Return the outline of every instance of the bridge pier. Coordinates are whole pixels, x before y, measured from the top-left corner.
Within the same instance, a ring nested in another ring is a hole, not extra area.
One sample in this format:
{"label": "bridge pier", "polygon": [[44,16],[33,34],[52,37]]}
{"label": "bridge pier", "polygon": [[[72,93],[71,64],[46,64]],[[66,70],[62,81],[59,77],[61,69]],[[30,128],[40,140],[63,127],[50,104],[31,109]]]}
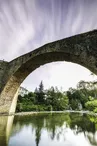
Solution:
{"label": "bridge pier", "polygon": [[16,93],[13,94],[11,93],[12,96],[8,96],[11,95],[8,93],[10,92],[13,90],[9,90],[9,92],[8,92],[7,93],[6,95],[4,90],[3,92],[5,93],[1,93],[0,100],[0,112],[1,116],[3,114],[11,115],[15,113],[16,106],[18,97],[18,91],[17,89]]}

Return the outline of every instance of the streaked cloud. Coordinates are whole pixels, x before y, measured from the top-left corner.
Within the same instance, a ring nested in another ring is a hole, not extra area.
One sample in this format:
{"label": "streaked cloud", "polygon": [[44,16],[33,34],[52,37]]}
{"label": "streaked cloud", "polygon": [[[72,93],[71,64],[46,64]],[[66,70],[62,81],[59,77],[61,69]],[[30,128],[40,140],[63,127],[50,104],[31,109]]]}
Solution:
{"label": "streaked cloud", "polygon": [[[9,61],[23,54],[35,49],[36,48],[46,43],[67,37],[80,33],[92,30],[97,28],[97,0],[43,0],[1,0],[0,3],[0,59],[8,60]],[[56,70],[56,65],[55,63],[48,65],[44,66],[41,68],[36,70],[35,73],[33,72],[24,83],[24,86],[28,86],[29,89],[33,88],[37,85],[38,85],[40,80],[44,80],[46,87],[49,87],[51,84],[54,85],[64,86],[65,89],[65,85],[64,83],[66,79],[66,70],[72,66],[69,63],[66,67],[64,63],[57,63],[58,69]],[[85,72],[83,67],[81,71],[77,67],[73,67],[72,73],[75,74],[75,68],[77,69],[76,72]],[[71,81],[74,86],[76,81],[78,81],[76,76],[75,81]],[[58,73],[58,74],[54,71],[55,69]],[[87,72],[87,76],[89,74],[88,70]],[[85,73],[83,75],[86,79]],[[63,72],[64,76],[60,73]],[[59,80],[58,77],[62,77]],[[30,81],[31,79],[32,77],[32,82]],[[64,77],[64,81],[63,83],[63,79]],[[44,71],[46,70],[47,72]],[[74,74],[73,77],[74,79]],[[67,85],[68,86],[71,84]]]}

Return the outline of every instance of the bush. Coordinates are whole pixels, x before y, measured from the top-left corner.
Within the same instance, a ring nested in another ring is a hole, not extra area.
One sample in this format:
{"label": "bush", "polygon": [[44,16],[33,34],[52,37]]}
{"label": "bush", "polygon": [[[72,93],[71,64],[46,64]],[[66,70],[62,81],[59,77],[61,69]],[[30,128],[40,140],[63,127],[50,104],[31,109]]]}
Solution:
{"label": "bush", "polygon": [[32,103],[28,102],[26,103],[18,103],[17,106],[16,110],[17,112],[21,112],[24,111],[22,112],[31,111],[52,111],[53,109],[52,105],[47,105],[49,106],[45,105],[33,105]]}
{"label": "bush", "polygon": [[18,103],[16,109],[17,112],[21,112],[23,109],[22,108],[22,104],[20,103]]}
{"label": "bush", "polygon": [[94,111],[97,107],[97,100],[92,100],[94,101],[89,101],[85,103],[86,110],[87,109],[91,111]]}
{"label": "bush", "polygon": [[47,107],[47,111],[52,111],[53,109],[52,105],[48,105]]}
{"label": "bush", "polygon": [[45,107],[42,105],[38,105],[38,111],[45,111]]}
{"label": "bush", "polygon": [[93,111],[93,112],[97,113],[97,109],[96,107]]}

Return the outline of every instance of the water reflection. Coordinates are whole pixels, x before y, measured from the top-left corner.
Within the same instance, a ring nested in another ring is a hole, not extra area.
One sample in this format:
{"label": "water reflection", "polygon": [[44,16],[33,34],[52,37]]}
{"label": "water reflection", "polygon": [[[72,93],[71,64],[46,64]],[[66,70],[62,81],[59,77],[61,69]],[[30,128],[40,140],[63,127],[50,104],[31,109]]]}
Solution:
{"label": "water reflection", "polygon": [[12,127],[14,116],[0,116],[0,146],[7,146],[8,144],[9,139]]}
{"label": "water reflection", "polygon": [[[97,117],[85,114],[71,113],[52,113],[54,114],[48,113],[50,114],[40,114],[21,116],[8,116],[10,117],[5,116],[1,116],[0,119],[0,146],[47,146],[55,146],[53,145],[60,146],[58,145],[65,146],[63,145],[70,146],[97,146]],[[14,123],[13,121],[14,118]],[[13,123],[13,127],[12,125]],[[11,136],[10,134],[11,132]]]}
{"label": "water reflection", "polygon": [[61,145],[61,146],[65,145],[72,146],[90,146],[97,145],[97,117],[84,114],[78,114],[71,113],[73,114],[67,113],[61,113],[63,114],[58,113],[54,114],[39,114],[35,115],[19,116],[15,116],[13,125],[11,135],[8,146],[46,146],[52,146],[56,145],[57,146]]}

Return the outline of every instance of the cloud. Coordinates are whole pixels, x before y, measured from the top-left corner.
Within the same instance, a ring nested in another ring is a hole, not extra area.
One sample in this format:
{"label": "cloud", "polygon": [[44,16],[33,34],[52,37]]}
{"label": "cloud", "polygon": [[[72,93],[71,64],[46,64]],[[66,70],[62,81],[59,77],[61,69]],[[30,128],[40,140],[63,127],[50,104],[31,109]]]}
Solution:
{"label": "cloud", "polygon": [[51,63],[44,65],[37,69],[29,75],[25,81],[24,81],[22,85],[31,91],[32,90],[34,91],[37,86],[38,88],[41,81],[42,79],[45,89],[50,88],[52,86],[56,86],[60,89],[62,87],[64,92],[65,91],[68,90],[69,86],[70,87],[76,88],[77,83],[81,80],[89,81],[97,79],[97,77],[95,76],[91,76],[90,73],[91,75],[90,71],[83,67],[79,65],[73,63],[63,62],[58,62],[54,63]]}
{"label": "cloud", "polygon": [[[49,42],[50,42],[70,36],[97,28],[97,1],[95,0],[91,1],[91,0],[40,0],[22,0],[2,0],[4,1],[0,1],[0,59],[3,59],[9,61],[23,54],[33,50],[40,46]],[[52,64],[43,66],[43,67],[38,69],[30,75],[24,83],[24,85],[29,87],[29,89],[33,88],[38,85],[40,80],[44,79],[45,86],[48,87],[51,85],[55,85],[64,86],[64,90],[66,85],[67,86],[73,86],[78,81],[77,76],[74,79],[75,71],[75,67],[73,65],[72,71],[70,70],[73,74],[73,78],[71,82],[71,84],[68,84],[68,82],[64,76],[68,77],[66,74],[66,72],[71,65],[69,67],[69,64],[65,66],[64,63],[59,63],[57,64],[58,68],[58,70],[55,63]],[[80,74],[79,69],[77,69],[76,71],[79,75]],[[83,67],[81,73],[85,71]],[[86,77],[84,72],[83,76]],[[86,75],[89,75],[88,71]],[[31,83],[31,77],[33,81]],[[74,83],[73,79],[76,81]],[[69,78],[70,78],[70,74],[69,73]],[[63,84],[67,82],[65,85]],[[47,72],[44,71],[46,70]],[[80,79],[82,78],[81,76]]]}

